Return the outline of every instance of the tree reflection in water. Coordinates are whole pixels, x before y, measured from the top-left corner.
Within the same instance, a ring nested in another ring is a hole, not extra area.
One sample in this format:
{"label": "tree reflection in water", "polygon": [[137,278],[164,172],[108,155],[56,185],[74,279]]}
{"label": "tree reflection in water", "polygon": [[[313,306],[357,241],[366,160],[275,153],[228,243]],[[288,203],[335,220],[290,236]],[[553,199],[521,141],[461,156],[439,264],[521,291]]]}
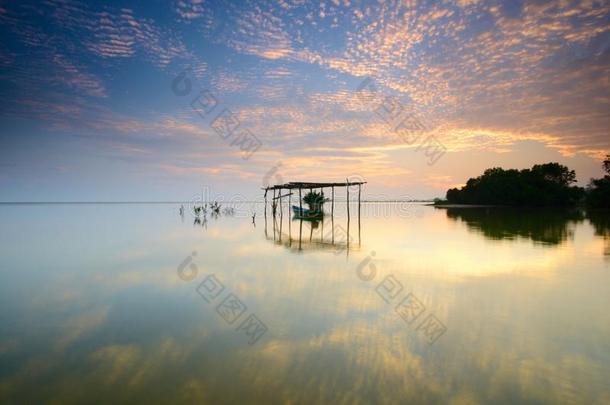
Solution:
{"label": "tree reflection in water", "polygon": [[587,214],[587,218],[595,229],[595,234],[603,238],[605,242],[604,247],[604,254],[606,258],[610,259],[610,210],[590,210]]}
{"label": "tree reflection in water", "polygon": [[575,209],[523,208],[493,207],[452,207],[445,210],[448,218],[465,222],[469,229],[480,232],[487,238],[496,240],[505,239],[527,238],[537,243],[545,245],[557,245],[573,237],[573,224],[583,221],[585,217],[583,210]]}

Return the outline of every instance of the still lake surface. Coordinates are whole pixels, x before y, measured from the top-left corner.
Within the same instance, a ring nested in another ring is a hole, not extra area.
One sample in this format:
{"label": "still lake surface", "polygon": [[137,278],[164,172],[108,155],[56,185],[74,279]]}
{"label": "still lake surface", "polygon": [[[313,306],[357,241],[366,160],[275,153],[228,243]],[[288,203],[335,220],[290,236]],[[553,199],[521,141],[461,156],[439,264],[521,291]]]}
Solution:
{"label": "still lake surface", "polygon": [[416,204],[363,203],[359,229],[357,205],[352,205],[348,240],[346,213],[338,202],[334,217],[315,223],[292,220],[286,208],[275,227],[269,211],[265,227],[262,203],[256,206],[256,225],[250,219],[252,207],[237,207],[236,213],[196,223],[192,214],[178,215],[178,204],[0,205],[0,403],[90,403],[94,402],[351,404],[356,403],[436,403],[469,404],[488,403],[609,404],[610,400],[610,227],[609,214],[543,210],[515,210],[494,208],[442,209]]}

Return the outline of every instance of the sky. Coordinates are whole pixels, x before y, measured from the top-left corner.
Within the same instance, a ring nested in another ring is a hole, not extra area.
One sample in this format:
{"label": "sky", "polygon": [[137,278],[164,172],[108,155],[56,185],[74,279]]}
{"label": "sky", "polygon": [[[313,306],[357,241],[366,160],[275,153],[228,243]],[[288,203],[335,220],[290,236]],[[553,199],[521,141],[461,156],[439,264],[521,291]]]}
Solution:
{"label": "sky", "polygon": [[209,1],[205,0],[100,2],[70,0],[0,1],[0,201],[187,201],[205,190],[212,199],[261,198],[263,185],[292,181],[366,181],[365,198],[377,199],[442,197],[448,188],[458,186],[490,167],[525,168],[538,163],[559,162],[576,170],[580,186],[602,175],[601,162],[610,149],[610,1],[352,1]]}

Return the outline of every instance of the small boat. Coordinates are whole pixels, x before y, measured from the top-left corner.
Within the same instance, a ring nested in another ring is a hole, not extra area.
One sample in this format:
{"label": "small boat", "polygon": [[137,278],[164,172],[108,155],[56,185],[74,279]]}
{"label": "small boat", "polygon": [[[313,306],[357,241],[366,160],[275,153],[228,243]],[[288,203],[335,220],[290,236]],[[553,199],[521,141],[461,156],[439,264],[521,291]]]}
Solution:
{"label": "small boat", "polygon": [[295,217],[301,218],[305,219],[320,218],[324,215],[322,211],[316,211],[308,209],[293,205],[292,207]]}

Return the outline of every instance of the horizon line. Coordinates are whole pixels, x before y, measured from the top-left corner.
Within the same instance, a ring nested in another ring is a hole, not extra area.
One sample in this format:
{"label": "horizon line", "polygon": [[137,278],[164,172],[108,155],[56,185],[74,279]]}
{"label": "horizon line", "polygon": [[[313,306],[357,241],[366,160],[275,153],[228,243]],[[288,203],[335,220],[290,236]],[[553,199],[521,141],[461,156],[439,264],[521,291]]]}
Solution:
{"label": "horizon line", "polygon": [[[47,205],[56,204],[76,204],[74,205],[81,204],[190,204],[194,201],[0,201],[0,205],[17,205],[21,204],[24,205],[49,204]],[[361,200],[361,202],[433,202],[435,199],[392,199],[390,200]],[[250,203],[264,203],[264,200],[245,200],[232,202],[230,201],[224,201],[220,200],[219,203],[229,204]],[[345,202],[348,201],[344,199],[340,200],[336,199],[335,202]],[[215,200],[210,201],[203,201],[203,203],[211,203]],[[350,202],[357,202],[357,200],[350,200]],[[195,203],[202,203],[200,200]]]}

